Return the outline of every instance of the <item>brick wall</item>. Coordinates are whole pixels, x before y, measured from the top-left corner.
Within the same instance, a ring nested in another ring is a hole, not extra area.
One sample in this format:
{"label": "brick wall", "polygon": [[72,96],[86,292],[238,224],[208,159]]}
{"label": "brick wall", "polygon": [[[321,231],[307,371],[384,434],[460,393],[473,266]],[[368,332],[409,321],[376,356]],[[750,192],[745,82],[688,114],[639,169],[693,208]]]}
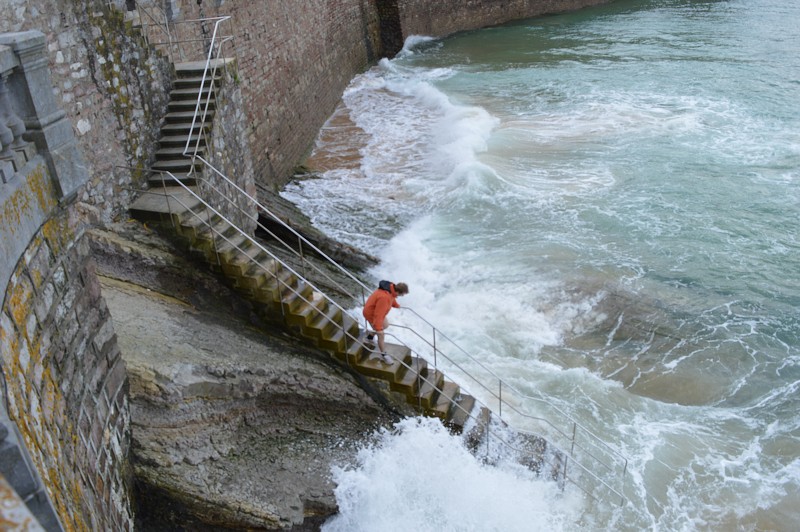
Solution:
{"label": "brick wall", "polygon": [[403,36],[405,38],[411,35],[442,36],[461,31],[470,30],[536,16],[577,10],[585,7],[610,3],[611,0],[440,0],[433,2],[426,0],[397,0]]}
{"label": "brick wall", "polygon": [[[238,60],[242,94],[247,119],[246,130],[257,181],[275,190],[284,185],[310,148],[320,127],[332,113],[350,79],[381,57],[395,53],[403,38],[413,34],[438,36],[533,16],[606,3],[610,0],[417,0],[297,0],[273,1],[195,0],[137,0],[143,5],[166,5],[178,21],[229,14],[233,18],[221,26],[235,37],[231,47]],[[141,167],[151,159],[165,107],[170,75],[166,59],[143,46],[139,32],[124,22],[124,0],[11,0],[0,3],[0,31],[39,29],[46,34],[55,87],[79,139],[92,178],[78,198],[80,209],[87,219],[106,221],[120,215],[131,198],[129,188],[140,188],[144,175],[117,166]],[[181,25],[182,36],[196,36],[200,26]]]}
{"label": "brick wall", "polygon": [[[29,509],[51,529],[58,529],[57,519],[66,530],[126,530],[132,527],[128,457],[129,427],[125,366],[120,354],[109,312],[101,295],[88,243],[75,203],[77,192],[87,183],[86,166],[75,145],[75,135],[53,95],[43,33],[32,31],[0,34],[0,53],[4,90],[0,111],[24,117],[30,129],[17,135],[22,142],[11,144],[11,162],[3,154],[3,178],[0,184],[0,430],[0,473],[26,501]],[[0,507],[0,529],[4,520],[4,508]],[[33,469],[23,457],[28,454]]]}
{"label": "brick wall", "polygon": [[203,2],[198,6],[196,0],[175,1],[183,18],[222,15],[231,15],[226,31],[235,34],[233,45],[238,63],[242,94],[247,116],[247,131],[257,180],[269,188],[278,189],[286,182],[311,147],[318,131],[335,108],[352,77],[366,68],[379,57],[378,17],[372,1],[366,0],[305,0],[245,2],[241,1]]}

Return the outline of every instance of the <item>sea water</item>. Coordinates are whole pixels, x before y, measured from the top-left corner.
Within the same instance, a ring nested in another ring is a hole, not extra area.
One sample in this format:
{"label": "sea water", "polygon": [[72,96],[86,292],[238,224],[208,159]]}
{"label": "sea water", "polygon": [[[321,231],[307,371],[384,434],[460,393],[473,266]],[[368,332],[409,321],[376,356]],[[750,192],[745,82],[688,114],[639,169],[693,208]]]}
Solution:
{"label": "sea water", "polygon": [[[511,463],[489,465],[432,422],[408,419],[361,451],[357,466],[332,471],[341,514],[326,524],[327,530],[800,530],[800,72],[800,3],[781,0],[642,0],[522,21],[438,39],[410,37],[402,53],[355,78],[320,135],[309,164],[321,178],[294,181],[284,192],[326,232],[381,258],[371,276],[409,283],[410,293],[400,303],[423,316],[475,358],[454,354],[456,363],[490,383],[496,377],[572,417],[627,459],[621,498],[592,499],[568,483],[563,491]],[[420,325],[412,311],[393,309],[389,319],[397,324]],[[491,405],[491,397],[477,386],[463,382],[469,392]],[[547,417],[551,411],[523,401],[519,405]],[[398,328],[395,337],[414,343]]]}

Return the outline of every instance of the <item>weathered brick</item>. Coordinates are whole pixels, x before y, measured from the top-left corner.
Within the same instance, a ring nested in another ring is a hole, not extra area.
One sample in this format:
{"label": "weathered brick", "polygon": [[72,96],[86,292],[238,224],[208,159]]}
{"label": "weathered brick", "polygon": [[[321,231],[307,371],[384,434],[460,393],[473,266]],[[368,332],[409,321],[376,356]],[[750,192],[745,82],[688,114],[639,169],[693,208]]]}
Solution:
{"label": "weathered brick", "polygon": [[98,394],[105,379],[108,369],[108,360],[104,357],[98,357],[96,360],[96,365],[92,377],[88,384],[90,393],[94,396]]}
{"label": "weathered brick", "polygon": [[65,271],[62,265],[59,265],[56,269],[53,274],[53,283],[55,288],[57,292],[61,293],[64,289],[67,280],[67,276]]}
{"label": "weathered brick", "polygon": [[127,377],[126,366],[124,361],[120,356],[109,372],[104,385],[106,395],[110,401],[115,402],[118,395]]}
{"label": "weathered brick", "polygon": [[16,282],[9,289],[10,292],[7,303],[7,307],[19,331],[24,334],[26,333],[26,326],[29,314],[33,309],[33,286],[27,275],[22,274],[16,277]]}
{"label": "weathered brick", "polygon": [[42,327],[45,328],[48,326],[53,310],[53,302],[56,294],[56,290],[52,280],[48,281],[40,288],[39,295],[34,303],[34,311]]}
{"label": "weathered brick", "polygon": [[17,342],[17,334],[16,329],[11,318],[5,311],[0,314],[0,361],[5,365],[10,365],[15,357],[14,354],[18,348],[16,346]]}
{"label": "weathered brick", "polygon": [[109,348],[108,343],[112,342],[116,343],[116,336],[114,331],[113,324],[110,320],[106,320],[98,330],[93,340],[93,344],[97,352],[100,353],[105,354]]}

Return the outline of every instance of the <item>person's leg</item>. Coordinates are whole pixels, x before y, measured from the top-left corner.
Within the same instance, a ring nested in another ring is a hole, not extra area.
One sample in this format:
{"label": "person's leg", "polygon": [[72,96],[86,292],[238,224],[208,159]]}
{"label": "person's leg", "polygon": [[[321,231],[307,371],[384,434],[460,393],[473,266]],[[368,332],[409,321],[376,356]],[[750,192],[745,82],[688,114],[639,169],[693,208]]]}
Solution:
{"label": "person's leg", "polygon": [[383,331],[377,331],[377,341],[380,354],[381,353],[385,353],[385,348],[384,339],[385,335]]}
{"label": "person's leg", "polygon": [[385,329],[388,328],[389,324],[388,320],[384,320],[384,329],[377,332],[378,340],[378,346],[380,355],[383,362],[387,364],[393,364],[394,362],[393,358],[387,354],[384,341],[385,337]]}

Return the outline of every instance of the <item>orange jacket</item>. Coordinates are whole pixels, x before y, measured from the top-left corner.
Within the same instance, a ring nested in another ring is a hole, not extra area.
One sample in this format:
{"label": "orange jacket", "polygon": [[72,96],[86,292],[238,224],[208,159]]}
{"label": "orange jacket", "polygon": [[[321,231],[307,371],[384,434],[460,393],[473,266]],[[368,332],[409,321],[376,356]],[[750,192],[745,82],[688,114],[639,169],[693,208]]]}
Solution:
{"label": "orange jacket", "polygon": [[393,283],[385,282],[381,282],[378,289],[370,295],[365,304],[363,311],[363,315],[376,331],[382,331],[384,328],[384,321],[386,316],[392,307],[399,308],[400,306],[396,299],[397,295]]}

